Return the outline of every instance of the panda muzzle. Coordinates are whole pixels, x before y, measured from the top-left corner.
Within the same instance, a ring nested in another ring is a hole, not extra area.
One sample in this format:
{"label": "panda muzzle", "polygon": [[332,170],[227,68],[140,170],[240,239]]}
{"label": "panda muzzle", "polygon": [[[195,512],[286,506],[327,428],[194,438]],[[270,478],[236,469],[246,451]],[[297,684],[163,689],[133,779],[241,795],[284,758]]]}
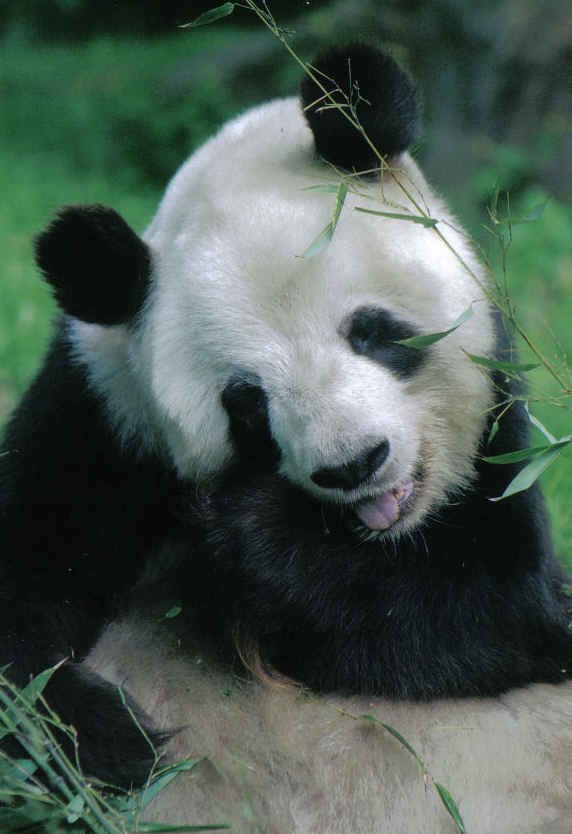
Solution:
{"label": "panda muzzle", "polygon": [[356,505],[355,512],[362,524],[373,531],[381,531],[389,529],[399,520],[403,507],[411,496],[414,488],[413,481],[409,481],[395,488],[368,499]]}

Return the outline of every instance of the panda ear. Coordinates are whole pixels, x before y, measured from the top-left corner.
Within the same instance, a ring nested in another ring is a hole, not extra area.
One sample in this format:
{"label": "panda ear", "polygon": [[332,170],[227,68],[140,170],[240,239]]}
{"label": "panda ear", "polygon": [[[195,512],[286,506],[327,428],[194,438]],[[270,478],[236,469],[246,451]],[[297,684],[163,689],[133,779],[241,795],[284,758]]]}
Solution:
{"label": "panda ear", "polygon": [[[370,140],[383,157],[393,157],[404,151],[417,139],[420,107],[417,89],[409,76],[390,55],[372,46],[358,43],[334,48],[323,53],[312,64],[315,75],[327,91],[332,91],[333,99],[347,108],[348,102],[355,106],[358,119]],[[306,77],[301,84],[302,103],[307,120],[313,133],[318,153],[330,163],[349,170],[364,171],[380,167],[380,161],[359,131],[351,125],[337,108],[325,106],[324,94],[311,78]]]}
{"label": "panda ear", "polygon": [[115,210],[100,205],[70,206],[62,209],[48,227],[35,240],[36,261],[46,280],[53,289],[57,303],[64,312],[83,321],[105,325],[114,325],[128,322],[140,309],[146,296],[150,280],[151,258],[149,248]]}

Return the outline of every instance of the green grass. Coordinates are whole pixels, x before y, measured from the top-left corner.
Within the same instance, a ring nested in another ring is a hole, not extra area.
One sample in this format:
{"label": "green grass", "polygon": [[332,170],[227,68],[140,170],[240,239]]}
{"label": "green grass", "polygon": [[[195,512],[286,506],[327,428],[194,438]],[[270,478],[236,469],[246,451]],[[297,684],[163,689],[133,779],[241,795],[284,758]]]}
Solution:
{"label": "green grass", "polygon": [[[4,51],[0,79],[4,118],[0,122],[0,244],[3,256],[0,283],[0,422],[5,419],[37,367],[48,339],[55,308],[33,265],[31,240],[61,204],[80,202],[101,202],[115,207],[135,229],[142,230],[153,213],[165,181],[186,153],[238,106],[229,100],[222,78],[208,68],[195,97],[184,95],[172,85],[178,63],[192,55],[204,55],[207,65],[209,50],[229,40],[229,35],[213,27],[206,34],[178,35],[148,43],[105,39],[71,49],[20,48],[8,45]],[[537,222],[516,226],[508,260],[510,293],[531,336],[561,371],[572,350],[572,254],[572,207],[551,201]],[[554,524],[558,552],[565,563],[572,568],[572,517],[569,507],[572,484],[571,452],[565,452],[543,479]],[[545,371],[531,372],[532,409],[556,436],[572,432],[571,402],[547,403],[557,393]],[[545,195],[529,190],[516,211],[523,213],[544,200]]]}
{"label": "green grass", "polygon": [[[149,41],[101,39],[84,44],[50,47],[39,44],[27,49],[3,42],[0,75],[3,115],[0,121],[0,145],[35,155],[40,148],[65,158],[73,170],[118,176],[135,187],[147,182],[162,184],[194,145],[202,141],[237,104],[227,98],[224,81],[210,53],[229,36],[213,27],[205,34],[191,35],[182,32],[161,40]],[[189,96],[189,74],[198,80]]]}

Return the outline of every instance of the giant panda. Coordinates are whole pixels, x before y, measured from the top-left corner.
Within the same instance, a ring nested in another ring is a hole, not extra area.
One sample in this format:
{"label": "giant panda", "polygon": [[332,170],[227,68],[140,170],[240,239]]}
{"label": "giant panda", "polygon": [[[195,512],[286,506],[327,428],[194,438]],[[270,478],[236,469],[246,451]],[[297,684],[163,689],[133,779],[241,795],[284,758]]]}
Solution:
{"label": "giant panda", "polygon": [[[312,79],[304,81],[300,97],[273,101],[237,117],[190,157],[173,179],[148,230],[140,238],[114,210],[99,205],[64,208],[36,241],[36,260],[61,309],[54,339],[39,373],[7,426],[0,464],[2,583],[2,663],[17,683],[65,658],[45,692],[52,706],[78,730],[81,764],[86,774],[123,788],[144,782],[158,752],[164,760],[200,759],[154,800],[147,818],[177,825],[230,823],[235,831],[310,834],[445,834],[459,829],[431,784],[443,784],[454,797],[470,834],[566,834],[572,820],[572,637],[563,577],[554,556],[542,498],[537,488],[494,502],[514,472],[481,459],[527,446],[527,418],[517,399],[491,432],[500,403],[516,393],[502,373],[484,371],[467,355],[506,358],[512,350],[490,300],[487,276],[458,222],[424,179],[408,150],[418,135],[419,102],[414,84],[392,57],[370,46],[355,44],[326,52],[313,64],[315,76],[332,85],[342,109],[330,106]],[[423,348],[406,342],[414,336],[451,332]],[[349,187],[336,223],[332,223],[341,178]],[[343,108],[358,116],[367,136],[347,123]],[[310,246],[328,226],[327,246]],[[414,221],[421,211],[436,223]]]}

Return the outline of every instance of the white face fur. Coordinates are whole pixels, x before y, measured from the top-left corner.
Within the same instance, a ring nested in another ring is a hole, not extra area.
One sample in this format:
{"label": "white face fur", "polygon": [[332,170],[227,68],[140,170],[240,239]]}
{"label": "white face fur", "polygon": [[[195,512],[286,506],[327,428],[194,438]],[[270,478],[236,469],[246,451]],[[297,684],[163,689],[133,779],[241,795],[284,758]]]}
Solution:
{"label": "white face fur", "polygon": [[[320,183],[339,182],[334,171],[316,157],[312,135],[294,98],[268,103],[233,121],[191,157],[171,182],[156,216],[144,236],[154,256],[154,289],[136,327],[102,327],[73,321],[70,335],[80,358],[88,363],[93,384],[102,392],[118,433],[140,447],[166,448],[181,476],[203,481],[218,473],[233,457],[228,417],[221,403],[221,391],[236,374],[258,375],[267,396],[271,432],[281,451],[280,471],[292,482],[322,500],[354,503],[414,487],[401,519],[390,528],[393,535],[411,528],[471,480],[475,450],[491,403],[490,383],[463,352],[488,355],[495,344],[489,311],[478,283],[486,280],[463,235],[444,222],[437,226],[479,279],[477,283],[432,229],[407,221],[367,215],[354,210],[356,206],[403,213],[408,210],[400,183],[440,221],[452,222],[446,207],[431,191],[407,152],[393,162],[398,178],[355,183],[360,195],[349,192],[331,243],[311,258],[301,256],[332,217],[336,194],[305,190]],[[472,304],[473,316],[456,331],[434,345],[419,370],[403,379],[379,362],[354,352],[346,337],[350,319],[358,308],[381,309],[421,333],[443,332]],[[351,490],[320,487],[310,477],[319,469],[341,466],[372,447],[387,440],[390,454],[371,477]]]}

